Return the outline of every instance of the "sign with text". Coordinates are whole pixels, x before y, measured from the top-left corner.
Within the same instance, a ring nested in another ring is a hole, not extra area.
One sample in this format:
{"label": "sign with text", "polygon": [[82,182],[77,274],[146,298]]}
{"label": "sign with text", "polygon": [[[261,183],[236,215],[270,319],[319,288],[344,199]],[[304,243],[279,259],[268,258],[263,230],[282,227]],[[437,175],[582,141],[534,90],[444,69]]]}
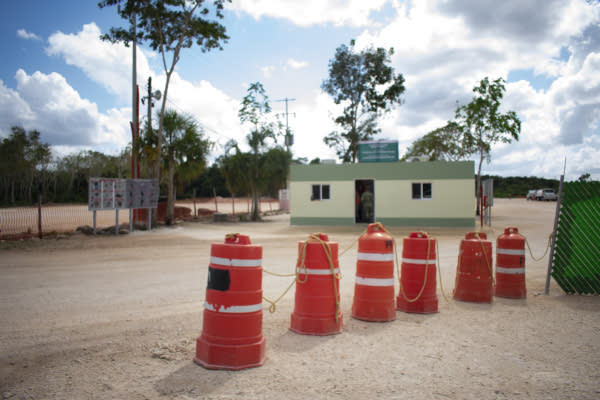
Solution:
{"label": "sign with text", "polygon": [[158,185],[158,181],[153,179],[129,179],[107,178],[90,178],[89,182],[88,201],[88,210],[95,210],[123,209],[132,208],[157,208],[159,190]]}
{"label": "sign with text", "polygon": [[358,159],[360,163],[371,162],[398,162],[398,141],[384,140],[379,141],[362,141],[358,142]]}

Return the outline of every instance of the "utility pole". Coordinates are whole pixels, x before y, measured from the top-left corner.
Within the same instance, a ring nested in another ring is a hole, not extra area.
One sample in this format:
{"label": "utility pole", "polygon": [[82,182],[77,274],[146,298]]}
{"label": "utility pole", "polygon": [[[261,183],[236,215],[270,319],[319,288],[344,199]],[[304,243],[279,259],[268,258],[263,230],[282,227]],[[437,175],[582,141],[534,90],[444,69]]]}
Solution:
{"label": "utility pole", "polygon": [[[276,100],[273,101],[278,102],[285,102],[285,109],[286,127],[285,142],[286,148],[289,152],[289,147],[293,145],[293,134],[292,136],[289,130],[289,120],[288,115],[289,117],[288,106],[288,102],[292,101],[296,101],[296,99],[294,98],[289,98],[285,97],[287,98]],[[277,117],[284,114],[276,114]],[[295,113],[292,113],[295,118]]]}
{"label": "utility pole", "polygon": [[160,90],[156,90],[153,94],[152,89],[152,80],[149,76],[147,87],[148,93],[147,91],[147,96],[141,97],[142,104],[145,104],[145,101],[148,101],[147,108],[148,129],[148,133],[151,134],[152,132],[152,108],[154,105],[154,100],[160,100],[161,96]]}
{"label": "utility pole", "polygon": [[139,134],[139,112],[138,108],[139,96],[137,84],[137,61],[136,57],[137,49],[137,38],[136,13],[133,11],[132,18],[133,39],[132,54],[132,123],[131,121],[132,137],[131,173],[131,178],[140,178],[136,172],[137,159],[136,158],[134,148],[136,139]]}

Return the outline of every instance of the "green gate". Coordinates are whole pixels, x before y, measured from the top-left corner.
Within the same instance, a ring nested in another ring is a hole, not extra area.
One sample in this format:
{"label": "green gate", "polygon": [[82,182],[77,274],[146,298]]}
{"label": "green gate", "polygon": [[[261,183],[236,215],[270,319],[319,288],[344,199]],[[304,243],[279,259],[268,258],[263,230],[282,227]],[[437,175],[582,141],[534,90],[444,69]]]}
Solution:
{"label": "green gate", "polygon": [[600,295],[600,182],[570,182],[563,184],[556,227],[556,235],[553,254],[551,256],[551,275],[560,287],[568,294],[577,294]]}

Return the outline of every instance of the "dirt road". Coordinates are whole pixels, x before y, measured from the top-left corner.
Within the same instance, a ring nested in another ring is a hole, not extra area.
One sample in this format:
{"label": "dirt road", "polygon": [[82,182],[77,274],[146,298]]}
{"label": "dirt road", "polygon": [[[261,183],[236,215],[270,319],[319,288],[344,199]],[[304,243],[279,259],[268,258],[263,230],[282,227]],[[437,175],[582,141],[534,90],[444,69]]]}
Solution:
{"label": "dirt road", "polygon": [[[356,263],[356,246],[339,257],[342,271],[341,292],[344,332],[336,336],[318,337],[299,335],[288,330],[294,303],[293,289],[280,303],[272,315],[264,304],[263,333],[267,342],[267,360],[262,367],[235,372],[207,370],[194,364],[195,340],[201,332],[210,243],[221,242],[227,232],[249,233],[254,243],[264,245],[263,267],[277,273],[294,271],[297,242],[305,239],[310,232],[324,231],[344,249],[352,245],[365,227],[289,227],[289,215],[278,215],[259,223],[228,224],[192,223],[116,237],[95,237],[76,235],[60,239],[0,243],[0,397],[7,399],[384,399],[600,399],[600,297],[565,296],[553,281],[549,296],[543,295],[548,256],[536,262],[527,254],[527,300],[495,299],[492,305],[452,301],[459,242],[465,230],[437,229],[429,230],[439,241],[440,265],[444,294],[438,289],[439,313],[426,316],[398,312],[396,321],[385,323],[367,323],[350,318]],[[542,256],[552,227],[555,203],[546,203],[496,199],[493,227],[484,229],[493,242],[506,226],[517,226],[528,239],[536,257]],[[274,299],[287,287],[291,279],[264,275],[263,294]],[[411,229],[390,228],[396,239],[407,235]]]}

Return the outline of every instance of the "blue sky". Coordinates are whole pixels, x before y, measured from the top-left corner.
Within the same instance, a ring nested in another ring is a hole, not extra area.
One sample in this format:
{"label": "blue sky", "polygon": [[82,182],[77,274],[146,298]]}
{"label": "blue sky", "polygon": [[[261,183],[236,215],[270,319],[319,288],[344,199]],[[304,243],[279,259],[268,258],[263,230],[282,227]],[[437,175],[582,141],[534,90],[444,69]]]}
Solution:
{"label": "blue sky", "polygon": [[[290,126],[295,134],[294,157],[335,158],[335,154],[321,139],[336,128],[331,120],[340,110],[319,88],[327,76],[328,63],[338,46],[356,38],[358,47],[395,47],[391,65],[407,79],[404,103],[380,119],[381,139],[398,139],[401,155],[414,140],[452,119],[457,101],[464,104],[471,99],[471,89],[484,77],[507,79],[504,108],[516,111],[523,123],[520,142],[493,147],[491,162],[483,166],[483,173],[558,178],[567,160],[567,179],[574,179],[587,171],[600,179],[600,3],[570,0],[468,1],[334,0],[233,0],[222,21],[230,38],[223,51],[202,52],[195,47],[184,51],[171,86],[167,106],[193,115],[216,144],[211,157],[221,155],[225,142],[232,138],[243,144],[248,128],[240,125],[236,112],[250,82],[262,82],[272,103],[274,114],[284,112],[284,103],[273,101],[287,97],[297,99],[290,103]],[[130,142],[131,96],[131,49],[99,41],[98,37],[112,26],[123,24],[113,8],[98,9],[96,1],[56,0],[4,2],[0,16],[0,50],[4,56],[0,68],[0,138],[8,135],[13,124],[39,130],[58,155],[89,148],[115,154]],[[159,57],[142,44],[138,51],[138,82],[143,92],[148,76],[152,76],[155,89],[163,90],[164,76]]]}

